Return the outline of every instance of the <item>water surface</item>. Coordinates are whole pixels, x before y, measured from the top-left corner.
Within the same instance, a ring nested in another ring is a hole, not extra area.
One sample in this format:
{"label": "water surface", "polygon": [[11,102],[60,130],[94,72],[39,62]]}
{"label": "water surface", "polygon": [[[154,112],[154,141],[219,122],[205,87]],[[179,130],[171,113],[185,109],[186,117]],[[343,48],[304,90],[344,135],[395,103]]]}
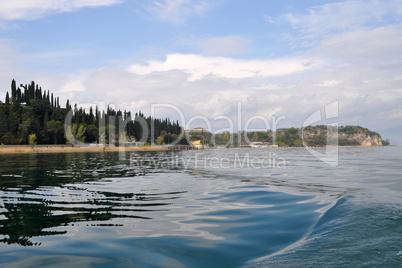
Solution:
{"label": "water surface", "polygon": [[377,266],[400,267],[402,263],[402,208],[401,204],[402,180],[402,153],[398,147],[340,148],[338,167],[332,167],[311,156],[305,149],[235,149],[169,152],[142,152],[121,154],[111,153],[0,155],[0,254],[0,264],[7,267],[40,266],[121,267],[217,267],[260,266],[278,267],[311,266]]}

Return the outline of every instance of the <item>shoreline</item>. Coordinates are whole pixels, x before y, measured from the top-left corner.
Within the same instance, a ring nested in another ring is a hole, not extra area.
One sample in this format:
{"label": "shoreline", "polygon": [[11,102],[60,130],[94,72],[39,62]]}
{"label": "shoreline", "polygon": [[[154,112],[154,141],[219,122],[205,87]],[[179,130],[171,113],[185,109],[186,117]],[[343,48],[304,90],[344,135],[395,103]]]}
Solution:
{"label": "shoreline", "polygon": [[[107,146],[105,148],[100,146],[92,147],[74,147],[67,145],[61,145],[57,146],[51,145],[43,145],[37,146],[33,149],[28,145],[15,146],[11,145],[11,146],[0,147],[0,154],[29,154],[36,153],[40,154],[49,153],[80,153],[103,152],[120,152],[121,147]],[[168,147],[160,146],[143,146],[139,147],[124,147],[123,152],[138,152],[167,151],[170,149]],[[397,145],[379,146],[361,146],[353,145],[355,146],[348,145],[350,146],[334,146],[312,147],[308,148],[326,148],[336,147],[340,148],[345,147],[364,148],[379,147],[397,147]],[[207,149],[250,149],[253,147],[233,147],[229,148],[223,147],[217,147],[213,148],[204,148]],[[281,147],[277,148],[269,148],[270,149],[291,148],[305,148],[303,147]],[[268,149],[268,148],[254,148],[252,149]]]}
{"label": "shoreline", "polygon": [[[80,153],[103,152],[120,152],[120,147],[105,146],[105,148],[100,146],[92,147],[74,147],[66,145],[54,146],[47,146],[45,145],[37,146],[33,149],[28,145],[26,146],[4,146],[2,149],[0,146],[0,154],[29,154],[36,153],[40,154],[47,153]],[[165,147],[153,146],[143,146],[141,147],[124,147],[124,151],[136,152],[147,151],[166,151],[169,149]]]}

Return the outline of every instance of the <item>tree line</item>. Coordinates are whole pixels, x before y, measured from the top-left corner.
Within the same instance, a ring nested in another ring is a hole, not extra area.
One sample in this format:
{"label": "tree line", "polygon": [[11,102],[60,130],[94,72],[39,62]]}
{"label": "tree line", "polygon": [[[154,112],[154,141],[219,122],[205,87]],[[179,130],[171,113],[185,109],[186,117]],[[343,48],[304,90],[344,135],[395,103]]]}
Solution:
{"label": "tree line", "polygon": [[[158,139],[158,143],[165,144],[176,142],[183,130],[178,121],[172,122],[169,118],[161,119],[147,117],[140,111],[132,115],[130,111],[115,110],[108,106],[106,110],[101,111],[96,108],[83,109],[76,104],[73,107],[67,99],[65,106],[61,108],[59,97],[54,96],[49,90],[44,90],[33,81],[29,84],[17,86],[16,81],[12,79],[11,86],[11,94],[7,91],[4,103],[0,101],[0,143],[8,145],[23,145],[29,143],[29,135],[36,135],[36,143],[41,144],[68,144],[72,140],[89,143],[118,143],[123,139],[127,141],[142,141],[152,144]],[[71,133],[65,133],[64,125],[68,115],[71,115]],[[187,144],[186,139],[179,139],[178,143]],[[123,124],[124,132],[120,132],[120,124]]]}

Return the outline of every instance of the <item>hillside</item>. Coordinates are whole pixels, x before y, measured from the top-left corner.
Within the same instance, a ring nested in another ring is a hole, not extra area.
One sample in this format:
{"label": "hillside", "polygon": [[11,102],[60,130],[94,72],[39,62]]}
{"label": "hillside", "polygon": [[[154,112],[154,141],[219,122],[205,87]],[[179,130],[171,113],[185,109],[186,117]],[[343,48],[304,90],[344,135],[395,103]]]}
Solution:
{"label": "hillside", "polygon": [[[339,127],[337,133],[335,128],[331,131],[327,138],[327,126],[316,126],[314,127],[308,127],[303,130],[302,134],[299,132],[300,135],[303,135],[303,139],[307,145],[321,145],[325,145],[330,138],[329,144],[335,144],[336,134],[337,134],[338,141],[338,145],[343,146],[378,146],[389,145],[389,141],[384,141],[379,133],[371,131],[365,128],[358,126],[351,126]],[[322,141],[317,144],[317,140]]]}
{"label": "hillside", "polygon": [[[290,147],[339,145],[340,146],[380,146],[389,145],[389,140],[384,141],[379,133],[371,131],[369,129],[358,126],[348,126],[327,128],[327,126],[310,126],[302,129],[291,128],[285,129],[279,129],[275,133],[271,131],[261,132],[240,132],[241,136],[239,139],[239,134],[226,132],[214,135],[207,131],[199,132],[190,132],[190,140],[202,140],[203,144],[211,147],[216,146],[249,146],[251,142],[261,142],[267,145],[275,144],[281,147]],[[241,143],[238,142],[240,138]],[[330,130],[328,134],[328,129]]]}

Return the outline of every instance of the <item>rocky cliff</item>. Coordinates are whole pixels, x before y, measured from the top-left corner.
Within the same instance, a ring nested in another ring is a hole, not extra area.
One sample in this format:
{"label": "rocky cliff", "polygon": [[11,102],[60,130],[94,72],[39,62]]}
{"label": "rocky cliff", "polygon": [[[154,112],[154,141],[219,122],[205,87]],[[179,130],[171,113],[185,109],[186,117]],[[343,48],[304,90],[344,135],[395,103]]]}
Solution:
{"label": "rocky cliff", "polygon": [[359,145],[364,146],[381,146],[383,145],[382,141],[381,136],[377,135],[372,136],[365,133],[359,133],[351,134],[339,133],[338,138],[338,140],[346,140],[359,143]]}
{"label": "rocky cliff", "polygon": [[338,139],[338,145],[345,146],[345,145],[364,146],[383,146],[384,144],[380,134],[359,126],[334,127],[327,128],[327,126],[316,126],[312,127],[311,126],[299,130],[299,135],[303,137],[303,141],[309,145],[314,145],[315,141],[321,141],[321,146],[325,141],[325,144],[329,144],[336,145],[336,136]]}

